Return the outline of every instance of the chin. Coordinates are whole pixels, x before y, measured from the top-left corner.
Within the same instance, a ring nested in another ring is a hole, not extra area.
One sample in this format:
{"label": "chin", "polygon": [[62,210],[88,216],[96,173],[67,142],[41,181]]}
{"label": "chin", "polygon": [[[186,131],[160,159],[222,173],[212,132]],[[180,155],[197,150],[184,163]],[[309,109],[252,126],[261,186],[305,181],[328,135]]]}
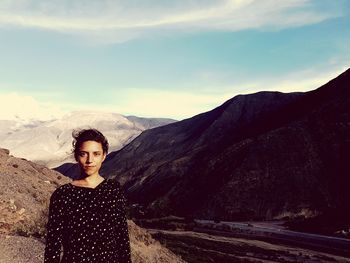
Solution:
{"label": "chin", "polygon": [[92,175],[96,173],[95,171],[84,171],[84,173],[87,177],[88,176]]}

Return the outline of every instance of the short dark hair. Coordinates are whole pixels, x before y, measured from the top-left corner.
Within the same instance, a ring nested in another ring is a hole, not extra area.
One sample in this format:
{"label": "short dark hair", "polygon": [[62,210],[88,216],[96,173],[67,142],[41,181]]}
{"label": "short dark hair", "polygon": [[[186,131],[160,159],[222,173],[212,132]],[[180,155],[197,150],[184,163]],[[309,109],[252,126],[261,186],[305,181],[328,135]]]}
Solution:
{"label": "short dark hair", "polygon": [[76,160],[79,153],[79,149],[83,142],[88,141],[95,141],[101,143],[103,151],[107,156],[109,145],[108,141],[106,138],[101,132],[96,129],[92,128],[88,129],[76,130],[73,130],[72,135],[73,139],[72,146],[73,146],[72,153],[74,153],[74,156]]}

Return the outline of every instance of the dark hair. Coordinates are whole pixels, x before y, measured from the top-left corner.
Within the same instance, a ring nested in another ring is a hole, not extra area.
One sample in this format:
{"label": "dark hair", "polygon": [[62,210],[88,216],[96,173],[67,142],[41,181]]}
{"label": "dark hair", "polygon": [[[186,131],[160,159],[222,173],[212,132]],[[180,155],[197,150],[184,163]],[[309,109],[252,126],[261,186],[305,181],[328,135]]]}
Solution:
{"label": "dark hair", "polygon": [[99,131],[97,129],[89,128],[91,129],[73,130],[72,135],[74,139],[72,143],[73,148],[72,151],[76,160],[79,153],[79,149],[83,142],[88,141],[95,141],[101,143],[103,151],[103,153],[108,153],[108,149],[109,145],[108,141],[104,135]]}

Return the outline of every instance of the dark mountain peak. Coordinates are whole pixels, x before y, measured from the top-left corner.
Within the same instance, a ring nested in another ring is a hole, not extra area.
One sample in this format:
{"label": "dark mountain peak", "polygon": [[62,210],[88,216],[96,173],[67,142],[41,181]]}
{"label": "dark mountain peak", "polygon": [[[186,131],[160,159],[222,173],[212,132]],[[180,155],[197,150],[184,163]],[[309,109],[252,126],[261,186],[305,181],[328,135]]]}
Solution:
{"label": "dark mountain peak", "polygon": [[[144,131],[135,142],[137,144],[138,140],[142,140],[147,137],[153,137],[147,147],[151,144],[156,144],[163,145],[164,141],[160,139],[167,135],[172,138],[175,143],[192,142],[200,137],[205,133],[216,133],[223,126],[235,128],[250,127],[251,123],[260,122],[258,131],[254,132],[255,128],[249,133],[251,137],[258,132],[268,129],[276,128],[310,111],[314,107],[322,104],[323,101],[329,101],[334,98],[348,94],[350,90],[347,84],[350,80],[350,68],[336,78],[330,81],[316,90],[304,93],[298,92],[285,93],[276,91],[262,91],[251,94],[242,95],[238,95],[228,100],[221,105],[209,111],[194,116],[194,117],[149,130]],[[236,131],[232,131],[232,133],[241,134]]]}
{"label": "dark mountain peak", "polygon": [[[164,147],[170,143],[170,147],[174,143],[182,143],[184,147],[187,143],[192,146],[194,142],[202,137],[204,140],[216,133],[220,132],[222,126],[229,127],[233,129],[237,129],[257,120],[270,113],[287,105],[303,94],[303,93],[260,92],[254,94],[242,95],[238,95],[212,110],[204,113],[199,114],[191,118],[150,130],[145,131],[132,143],[135,144],[147,137],[149,142],[147,146],[159,144],[157,145]],[[162,139],[168,136],[173,138],[164,142]]]}
{"label": "dark mountain peak", "polygon": [[[123,152],[131,152],[134,157],[147,151],[149,156],[154,150],[161,149],[172,149],[173,153],[173,157],[177,156],[177,148],[181,148],[179,155],[183,152],[197,147],[201,148],[210,143],[215,145],[220,140],[227,144],[257,135],[267,131],[278,128],[307,114],[315,108],[322,106],[324,102],[343,96],[344,92],[338,92],[344,90],[348,91],[347,84],[349,81],[350,70],[349,69],[337,78],[329,82],[318,89],[307,93],[297,92],[288,93],[264,91],[246,95],[237,95],[219,106],[210,111],[199,114],[191,118],[142,132],[135,140],[124,148]],[[112,153],[108,160],[123,151],[119,151],[116,153]]]}
{"label": "dark mountain peak", "polygon": [[312,91],[307,92],[311,94],[316,93],[320,95],[317,95],[321,97],[324,99],[331,98],[344,95],[345,94],[349,95],[350,93],[350,89],[349,85],[350,79],[350,68],[345,71],[335,78],[331,80],[317,89]]}

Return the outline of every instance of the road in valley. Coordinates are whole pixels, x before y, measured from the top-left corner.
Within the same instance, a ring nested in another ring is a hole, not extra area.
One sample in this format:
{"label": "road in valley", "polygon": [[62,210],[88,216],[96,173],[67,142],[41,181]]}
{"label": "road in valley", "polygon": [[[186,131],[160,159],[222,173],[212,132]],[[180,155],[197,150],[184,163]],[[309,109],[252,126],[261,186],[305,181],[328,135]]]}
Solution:
{"label": "road in valley", "polygon": [[276,241],[309,248],[328,252],[350,257],[350,239],[341,238],[315,234],[293,231],[285,229],[281,224],[270,222],[238,222],[220,221],[218,224],[211,220],[195,220],[197,226],[192,230],[195,231],[220,235],[239,236],[251,238],[259,238],[265,240]]}

